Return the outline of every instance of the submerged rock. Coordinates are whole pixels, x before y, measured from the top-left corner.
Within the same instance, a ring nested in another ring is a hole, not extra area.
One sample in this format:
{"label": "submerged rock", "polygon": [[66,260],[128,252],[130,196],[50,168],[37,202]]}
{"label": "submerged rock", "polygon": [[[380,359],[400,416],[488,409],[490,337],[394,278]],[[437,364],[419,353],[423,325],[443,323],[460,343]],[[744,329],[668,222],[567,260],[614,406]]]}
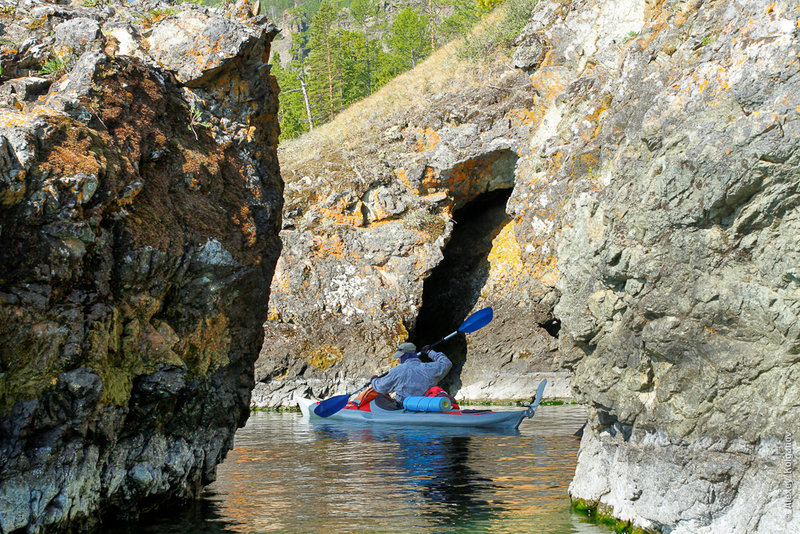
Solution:
{"label": "submerged rock", "polygon": [[270,280],[279,251],[281,184],[277,163],[276,85],[268,73],[269,44],[276,30],[259,20],[230,22],[220,11],[190,8],[197,27],[233,24],[239,44],[181,79],[176,65],[161,66],[134,40],[127,56],[101,28],[130,27],[133,38],[182,16],[178,9],[146,30],[131,4],[101,10],[31,2],[3,12],[3,29],[11,39],[29,33],[20,47],[2,46],[0,142],[0,392],[0,531],[51,531],[92,524],[105,514],[129,518],[169,502],[193,497],[214,478],[215,468],[233,444],[233,432],[247,420],[254,361],[260,348]]}

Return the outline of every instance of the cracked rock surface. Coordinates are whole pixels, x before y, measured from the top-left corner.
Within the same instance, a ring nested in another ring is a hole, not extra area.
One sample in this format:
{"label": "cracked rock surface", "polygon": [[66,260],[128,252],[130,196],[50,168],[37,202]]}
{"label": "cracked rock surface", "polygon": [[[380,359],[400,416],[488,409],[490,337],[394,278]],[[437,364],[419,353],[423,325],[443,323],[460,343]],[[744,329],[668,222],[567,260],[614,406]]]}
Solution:
{"label": "cracked rock surface", "polygon": [[538,147],[520,165],[540,178],[529,192],[543,192],[566,202],[554,225],[561,296],[554,312],[561,321],[560,352],[567,366],[574,370],[573,391],[591,410],[570,492],[618,518],[663,532],[793,532],[800,528],[800,503],[796,471],[786,472],[785,458],[798,456],[800,344],[800,210],[800,75],[797,2],[579,2],[565,10],[560,2],[541,3],[527,30],[552,45],[549,55],[531,75],[551,88],[561,86],[544,115],[552,118],[549,129],[533,134]]}
{"label": "cracked rock surface", "polygon": [[[261,19],[233,17],[225,12],[188,6],[118,3],[98,9],[28,1],[2,3],[0,115],[0,402],[0,532],[41,532],[83,528],[108,515],[131,519],[164,504],[197,496],[233,444],[233,433],[248,418],[254,361],[261,345],[269,286],[278,254],[282,187],[277,164],[277,87],[266,66],[274,28]],[[185,16],[194,22],[186,31],[214,39],[220,26],[226,28],[226,40],[188,73],[149,50],[168,55],[169,45],[147,46],[146,36],[181,23]]]}

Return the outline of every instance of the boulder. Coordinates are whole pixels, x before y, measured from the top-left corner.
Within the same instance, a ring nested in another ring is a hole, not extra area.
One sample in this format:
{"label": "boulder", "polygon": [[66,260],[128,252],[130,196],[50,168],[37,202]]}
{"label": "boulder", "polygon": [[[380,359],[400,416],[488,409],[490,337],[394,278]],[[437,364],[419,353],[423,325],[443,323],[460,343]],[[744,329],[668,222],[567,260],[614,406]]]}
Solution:
{"label": "boulder", "polygon": [[62,49],[62,52],[73,54],[77,56],[90,49],[95,42],[101,36],[100,25],[97,21],[91,18],[83,17],[78,17],[58,24],[54,29],[56,50]]}

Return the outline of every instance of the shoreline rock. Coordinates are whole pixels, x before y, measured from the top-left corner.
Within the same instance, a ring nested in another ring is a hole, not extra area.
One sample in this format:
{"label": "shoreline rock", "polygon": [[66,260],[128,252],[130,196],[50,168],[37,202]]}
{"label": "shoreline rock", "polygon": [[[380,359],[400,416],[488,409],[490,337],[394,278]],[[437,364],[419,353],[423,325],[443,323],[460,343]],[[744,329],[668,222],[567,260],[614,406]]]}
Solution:
{"label": "shoreline rock", "polygon": [[[798,1],[777,2],[580,2],[541,28],[547,41],[556,44],[559,35],[584,36],[552,50],[556,65],[546,59],[534,74],[557,69],[561,78],[577,66],[579,74],[555,100],[559,119],[539,151],[539,156],[564,163],[542,175],[542,183],[592,184],[589,189],[564,197],[569,207],[557,238],[560,298],[555,312],[562,325],[559,352],[572,370],[576,400],[589,406],[589,423],[585,430],[570,494],[636,526],[673,533],[751,532],[792,532],[800,529],[800,504],[795,473],[780,468],[785,456],[798,457],[798,443],[780,444],[799,427],[797,367],[800,324],[798,195],[800,156],[800,69],[797,25]],[[630,31],[614,22],[636,13],[642,18]],[[560,9],[554,2],[539,5],[539,15]]]}
{"label": "shoreline rock", "polygon": [[[277,161],[277,86],[268,73],[269,43],[277,31],[262,19],[229,20],[219,11],[186,7],[197,24],[191,30],[213,41],[220,24],[231,30],[205,66],[179,79],[175,63],[159,67],[148,52],[164,49],[165,43],[143,45],[144,25],[135,5],[116,4],[102,10],[29,2],[4,12],[3,30],[10,40],[24,34],[24,45],[1,48],[3,104],[0,139],[0,325],[0,530],[42,532],[86,528],[108,516],[131,519],[165,504],[197,496],[233,444],[233,434],[248,418],[254,363],[260,347],[270,281],[280,249],[279,237],[282,186]],[[152,23],[152,31],[169,29],[181,16],[180,9]]]}

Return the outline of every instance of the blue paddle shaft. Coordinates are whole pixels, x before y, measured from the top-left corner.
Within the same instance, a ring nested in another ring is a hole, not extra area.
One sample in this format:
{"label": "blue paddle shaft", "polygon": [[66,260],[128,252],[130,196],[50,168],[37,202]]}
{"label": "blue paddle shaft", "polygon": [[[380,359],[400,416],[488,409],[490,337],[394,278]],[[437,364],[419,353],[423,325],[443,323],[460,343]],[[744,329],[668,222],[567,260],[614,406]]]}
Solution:
{"label": "blue paddle shaft", "polygon": [[454,337],[459,333],[471,333],[487,325],[493,318],[493,310],[490,306],[474,313],[464,321],[458,329],[430,346],[432,348]]}

